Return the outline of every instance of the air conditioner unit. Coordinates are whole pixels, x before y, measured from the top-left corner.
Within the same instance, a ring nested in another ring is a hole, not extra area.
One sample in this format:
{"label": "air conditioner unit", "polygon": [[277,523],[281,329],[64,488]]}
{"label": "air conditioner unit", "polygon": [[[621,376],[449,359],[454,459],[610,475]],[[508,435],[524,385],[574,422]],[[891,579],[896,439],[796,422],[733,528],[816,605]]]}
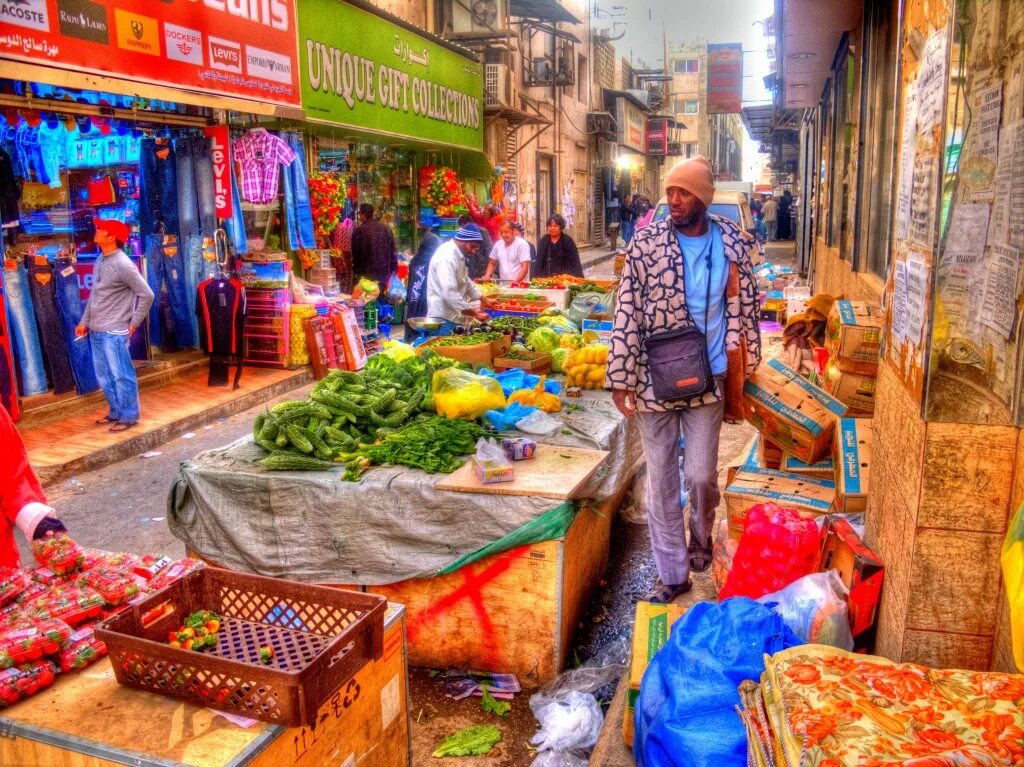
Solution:
{"label": "air conditioner unit", "polygon": [[455,0],[448,0],[451,10],[451,18],[452,32],[459,34],[484,33],[490,32],[500,28],[504,24],[501,15],[502,8],[499,0],[475,0],[465,3]]}
{"label": "air conditioner unit", "polygon": [[509,92],[509,67],[504,64],[490,64],[485,64],[485,107],[495,107],[508,105],[510,101]]}

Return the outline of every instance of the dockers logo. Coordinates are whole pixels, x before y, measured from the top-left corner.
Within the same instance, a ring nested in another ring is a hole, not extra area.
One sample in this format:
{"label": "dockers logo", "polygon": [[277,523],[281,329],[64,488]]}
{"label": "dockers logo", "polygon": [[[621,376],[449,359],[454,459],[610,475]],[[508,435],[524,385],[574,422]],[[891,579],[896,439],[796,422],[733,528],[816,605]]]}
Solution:
{"label": "dockers logo", "polygon": [[106,7],[89,0],[58,0],[57,4],[60,30],[63,35],[102,44],[109,44],[109,32]]}
{"label": "dockers logo", "polygon": [[199,31],[174,24],[164,21],[164,36],[166,55],[168,59],[190,63],[195,65],[202,66],[203,62],[202,35]]}
{"label": "dockers logo", "polygon": [[155,56],[159,56],[161,51],[158,33],[158,23],[156,19],[132,13],[116,8],[115,15],[119,47],[128,50]]}
{"label": "dockers logo", "polygon": [[8,23],[27,28],[46,32],[50,30],[47,5],[46,0],[0,0],[0,23]]}
{"label": "dockers logo", "polygon": [[210,36],[209,41],[210,67],[236,73],[242,73],[242,56],[240,44],[232,41]]}

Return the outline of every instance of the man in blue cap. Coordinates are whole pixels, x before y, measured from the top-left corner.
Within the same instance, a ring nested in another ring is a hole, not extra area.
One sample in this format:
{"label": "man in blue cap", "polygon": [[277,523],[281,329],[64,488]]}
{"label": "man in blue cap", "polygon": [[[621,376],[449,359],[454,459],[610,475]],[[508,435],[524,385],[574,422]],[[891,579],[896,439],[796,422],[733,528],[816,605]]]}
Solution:
{"label": "man in blue cap", "polygon": [[481,310],[481,292],[469,277],[467,259],[473,257],[479,250],[483,239],[477,225],[469,223],[459,228],[453,239],[441,245],[431,258],[427,279],[427,316],[445,319],[455,324],[469,318],[485,321],[490,317]]}

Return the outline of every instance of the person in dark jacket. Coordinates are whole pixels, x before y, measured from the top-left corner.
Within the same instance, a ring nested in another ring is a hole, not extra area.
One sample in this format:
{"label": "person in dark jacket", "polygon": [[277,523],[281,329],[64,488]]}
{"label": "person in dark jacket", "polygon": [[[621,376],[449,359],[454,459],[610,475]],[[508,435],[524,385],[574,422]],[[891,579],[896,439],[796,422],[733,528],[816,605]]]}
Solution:
{"label": "person in dark jacket", "polygon": [[370,204],[364,203],[359,206],[357,217],[359,223],[352,235],[352,251],[354,282],[358,282],[361,277],[367,277],[377,282],[380,287],[381,295],[385,292],[388,279],[397,269],[398,264],[395,240],[389,227],[374,218],[374,207]]}
{"label": "person in dark jacket", "polygon": [[[467,259],[467,264],[469,272],[469,278],[472,280],[480,279],[486,270],[493,245],[493,240],[487,228],[482,226],[478,226],[482,239],[482,243],[477,253]],[[465,214],[459,218],[459,227],[461,228],[471,223],[476,223],[470,214]]]}
{"label": "person in dark jacket", "polygon": [[538,267],[536,277],[546,277],[567,274],[582,278],[584,275],[577,246],[573,239],[564,232],[566,224],[564,218],[558,214],[553,214],[547,221],[547,232],[538,243],[537,252]]}
{"label": "person in dark jacket", "polygon": [[786,240],[793,239],[793,234],[791,224],[791,219],[793,200],[792,194],[789,189],[785,189],[779,202],[778,211],[778,240]]}
{"label": "person in dark jacket", "polygon": [[[406,311],[406,317],[418,318],[426,316],[427,308],[426,284],[431,258],[441,243],[441,239],[428,227],[424,227],[418,249],[409,265],[408,284]],[[406,342],[410,343],[417,339],[418,332],[407,326],[405,336]]]}

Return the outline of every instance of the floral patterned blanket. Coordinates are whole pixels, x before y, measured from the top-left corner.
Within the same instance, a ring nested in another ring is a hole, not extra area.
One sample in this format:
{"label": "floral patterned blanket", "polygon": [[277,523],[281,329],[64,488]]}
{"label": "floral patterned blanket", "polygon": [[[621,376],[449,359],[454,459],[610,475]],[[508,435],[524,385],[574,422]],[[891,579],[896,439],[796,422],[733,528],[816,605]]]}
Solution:
{"label": "floral patterned blanket", "polygon": [[748,680],[739,688],[744,708],[741,713],[748,731],[748,767],[998,767],[1024,765],[1024,675],[933,669],[909,663],[899,664],[880,657],[854,654],[823,645],[801,645],[768,657],[760,685]]}

